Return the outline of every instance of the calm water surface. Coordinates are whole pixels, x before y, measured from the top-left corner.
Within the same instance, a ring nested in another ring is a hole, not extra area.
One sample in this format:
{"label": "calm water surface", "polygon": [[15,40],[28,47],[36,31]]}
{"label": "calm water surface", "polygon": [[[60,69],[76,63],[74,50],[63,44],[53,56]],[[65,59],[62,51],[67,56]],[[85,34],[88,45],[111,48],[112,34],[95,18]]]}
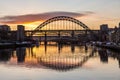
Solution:
{"label": "calm water surface", "polygon": [[14,49],[1,49],[0,52],[0,80],[120,80],[120,53],[118,52],[113,52],[108,50],[92,47],[77,46],[72,45],[70,46],[66,46],[58,45],[60,46],[54,45],[48,45],[46,46],[42,45],[38,46],[40,47],[25,48],[25,47]]}

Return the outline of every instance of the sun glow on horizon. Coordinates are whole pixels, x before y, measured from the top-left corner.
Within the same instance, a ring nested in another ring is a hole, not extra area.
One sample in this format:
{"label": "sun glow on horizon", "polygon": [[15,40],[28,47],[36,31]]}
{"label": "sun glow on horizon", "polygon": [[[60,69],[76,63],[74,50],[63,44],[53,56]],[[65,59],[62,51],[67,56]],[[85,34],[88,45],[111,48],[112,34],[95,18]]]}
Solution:
{"label": "sun glow on horizon", "polygon": [[[85,16],[79,17],[79,16],[74,19],[76,19],[88,26],[89,28],[93,30],[100,29],[99,26],[102,24],[108,24],[109,26],[109,28],[113,28],[119,24],[115,24],[118,23],[119,23],[120,19],[115,20],[113,21],[112,19],[108,18],[104,18],[99,15],[93,14],[91,15]],[[26,22],[28,21],[19,23],[11,24],[13,23],[9,24],[8,24],[11,28],[11,30],[16,30],[17,29],[17,25],[21,25],[25,26],[25,30],[32,30],[36,29],[39,25],[46,21],[47,20],[43,20],[41,19],[40,21]],[[67,24],[66,22],[65,24]]]}

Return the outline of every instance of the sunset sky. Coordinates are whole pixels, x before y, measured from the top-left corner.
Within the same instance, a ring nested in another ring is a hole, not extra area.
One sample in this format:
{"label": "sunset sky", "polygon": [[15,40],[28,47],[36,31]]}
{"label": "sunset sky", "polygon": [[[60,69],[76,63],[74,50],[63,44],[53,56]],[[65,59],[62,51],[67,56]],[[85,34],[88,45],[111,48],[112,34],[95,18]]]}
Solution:
{"label": "sunset sky", "polygon": [[84,23],[89,27],[92,29],[99,29],[99,25],[103,24],[107,24],[110,26],[108,27],[113,27],[118,26],[118,24],[120,21],[120,0],[1,0],[0,3],[0,25],[5,24],[6,24],[10,25],[12,29],[16,29],[16,26],[19,24],[25,25],[26,27],[26,29],[34,29],[40,24],[44,21],[55,16],[64,16],[64,15],[73,17],[80,20],[80,21]]}

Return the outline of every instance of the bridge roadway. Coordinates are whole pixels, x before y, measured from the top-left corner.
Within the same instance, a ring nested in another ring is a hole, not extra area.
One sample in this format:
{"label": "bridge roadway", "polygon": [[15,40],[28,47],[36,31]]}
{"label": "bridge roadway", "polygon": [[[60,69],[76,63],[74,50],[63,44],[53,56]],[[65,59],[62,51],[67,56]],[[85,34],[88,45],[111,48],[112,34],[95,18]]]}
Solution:
{"label": "bridge roadway", "polygon": [[[77,31],[81,32],[85,32],[87,30],[25,30],[25,33],[30,32],[60,32],[58,31],[63,32],[67,32],[76,31],[77,33]],[[98,33],[100,30],[90,30],[90,31]],[[8,33],[17,32],[17,30],[12,30],[14,31],[8,31]],[[88,29],[87,31],[89,31]]]}
{"label": "bridge roadway", "polygon": [[[48,41],[55,42],[59,42],[64,41],[67,42],[65,41],[71,42],[75,42],[79,41],[79,40],[75,38],[75,36],[80,34],[80,35],[84,36],[85,35],[91,34],[89,31],[89,30],[26,30],[24,31],[25,33],[26,38],[27,37],[32,36],[30,37],[37,38],[37,39],[42,41],[46,41],[50,42]],[[99,30],[90,30],[91,31],[95,33],[96,34],[100,33],[99,32]],[[7,33],[17,34],[17,30],[15,31],[10,31]],[[36,35],[30,35],[33,33],[35,33],[34,32],[39,34]],[[69,35],[69,36],[65,34],[68,33]],[[81,37],[79,38],[85,38],[83,37],[79,36]]]}
{"label": "bridge roadway", "polygon": [[75,29],[77,30],[25,30],[25,32],[60,32],[58,31],[63,32],[67,32],[76,31],[81,32],[90,31],[95,32],[99,32],[99,30],[79,30]]}
{"label": "bridge roadway", "polygon": [[[26,30],[24,31],[25,33],[26,38],[28,36],[29,37],[30,36],[34,38],[40,40],[42,43],[43,41],[50,42],[64,42],[62,41],[67,42],[81,42],[79,41],[80,39],[74,37],[79,34],[83,36],[80,36],[81,40],[84,41],[84,35],[86,34],[90,34],[89,31],[90,30]],[[96,34],[100,33],[99,32],[99,30],[92,30],[92,32],[94,32]],[[10,33],[17,34],[17,31],[11,31],[7,32]],[[33,35],[31,36],[31,32],[32,34],[33,32],[41,34],[39,35]],[[68,33],[69,33],[69,37],[68,35],[63,35],[67,33]]]}

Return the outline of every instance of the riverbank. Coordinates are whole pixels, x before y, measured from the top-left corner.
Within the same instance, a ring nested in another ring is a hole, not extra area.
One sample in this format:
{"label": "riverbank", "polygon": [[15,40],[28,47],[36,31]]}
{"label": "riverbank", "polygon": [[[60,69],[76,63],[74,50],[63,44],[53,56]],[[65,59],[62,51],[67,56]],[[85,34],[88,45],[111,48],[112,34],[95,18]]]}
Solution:
{"label": "riverbank", "polygon": [[0,49],[9,48],[24,47],[28,47],[32,46],[32,43],[30,42],[16,42],[14,43],[0,43]]}
{"label": "riverbank", "polygon": [[120,46],[116,45],[112,45],[100,44],[96,44],[95,46],[104,48],[109,49],[116,51],[120,51]]}

